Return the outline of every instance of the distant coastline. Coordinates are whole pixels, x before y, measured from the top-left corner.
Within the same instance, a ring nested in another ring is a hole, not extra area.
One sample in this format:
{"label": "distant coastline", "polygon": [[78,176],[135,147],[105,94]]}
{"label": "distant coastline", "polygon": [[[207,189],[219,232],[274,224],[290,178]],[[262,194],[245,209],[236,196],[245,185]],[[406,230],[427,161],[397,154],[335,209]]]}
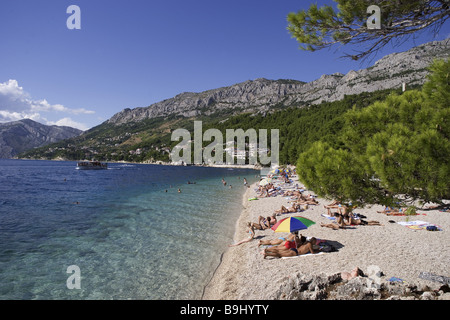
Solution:
{"label": "distant coastline", "polygon": [[[193,164],[189,166],[203,167],[224,168],[231,168],[248,169],[259,170],[264,168],[258,165],[250,165],[228,164],[205,164],[199,165]],[[153,165],[176,166],[184,166],[179,164],[175,164],[171,162],[156,161],[152,162],[148,161],[141,162],[123,161],[116,161],[110,160],[112,161],[100,161],[103,162],[109,163],[132,164],[148,164]],[[32,160],[37,161],[63,161],[72,162],[83,161],[87,159],[74,160],[70,160],[62,158],[48,159],[40,159],[18,158],[12,158],[3,160],[24,160],[28,161]]]}

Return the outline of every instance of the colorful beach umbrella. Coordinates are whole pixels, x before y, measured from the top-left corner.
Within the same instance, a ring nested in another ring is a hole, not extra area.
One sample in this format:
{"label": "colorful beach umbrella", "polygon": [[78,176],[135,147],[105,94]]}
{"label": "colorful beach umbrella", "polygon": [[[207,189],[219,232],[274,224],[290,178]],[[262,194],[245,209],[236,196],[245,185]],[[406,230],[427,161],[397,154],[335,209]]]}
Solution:
{"label": "colorful beach umbrella", "polygon": [[310,226],[314,224],[315,224],[315,222],[306,218],[299,216],[294,216],[296,217],[292,217],[286,218],[277,222],[272,228],[273,231],[278,232],[286,232],[288,233],[306,229]]}

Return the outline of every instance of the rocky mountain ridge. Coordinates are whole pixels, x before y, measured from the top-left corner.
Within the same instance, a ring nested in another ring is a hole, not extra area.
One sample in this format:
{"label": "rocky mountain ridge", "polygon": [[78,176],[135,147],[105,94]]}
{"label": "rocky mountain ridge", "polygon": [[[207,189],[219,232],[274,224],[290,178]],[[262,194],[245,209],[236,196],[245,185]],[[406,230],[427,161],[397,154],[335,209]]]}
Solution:
{"label": "rocky mountain ridge", "polygon": [[435,41],[420,45],[404,52],[390,54],[377,61],[371,67],[355,71],[351,70],[347,74],[337,73],[322,76],[318,79],[308,83],[295,80],[270,80],[262,78],[254,80],[250,80],[230,86],[197,93],[186,92],[169,99],[158,102],[147,107],[131,109],[127,108],[113,116],[106,122],[119,125],[129,122],[136,122],[151,118],[164,117],[171,115],[176,115],[185,117],[206,116],[226,110],[237,113],[244,112],[266,112],[278,107],[297,105],[318,104],[325,101],[330,102],[343,99],[344,95],[358,94],[364,92],[370,92],[392,88],[401,88],[404,83],[408,87],[424,84],[428,72],[427,68],[434,58],[448,58],[450,53],[450,38],[442,41]]}
{"label": "rocky mountain ridge", "polygon": [[83,131],[74,128],[62,126],[47,126],[29,119],[24,119],[22,120],[0,124],[0,159],[6,159],[15,157],[18,154],[24,151],[38,147],[44,146],[56,142],[76,136],[80,135]]}

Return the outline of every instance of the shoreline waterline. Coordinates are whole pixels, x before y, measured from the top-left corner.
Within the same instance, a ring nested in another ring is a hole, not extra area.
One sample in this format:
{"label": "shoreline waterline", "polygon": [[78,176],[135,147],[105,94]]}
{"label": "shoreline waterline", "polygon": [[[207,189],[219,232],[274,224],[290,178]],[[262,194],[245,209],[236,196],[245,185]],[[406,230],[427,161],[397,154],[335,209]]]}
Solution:
{"label": "shoreline waterline", "polygon": [[[231,267],[230,263],[232,263],[236,260],[231,257],[229,257],[230,253],[230,246],[222,253],[220,258],[220,262],[215,269],[210,279],[203,289],[203,293],[200,300],[217,300],[217,293],[211,293],[210,291],[215,289],[217,285],[217,279],[221,277],[223,270],[227,270]],[[242,209],[235,223],[235,228],[233,236],[233,241],[235,242],[239,241],[239,235],[242,231],[241,225],[246,223],[248,220],[247,204],[249,195],[251,190],[257,185],[257,181],[243,192],[242,199]]]}
{"label": "shoreline waterline", "polygon": [[[222,164],[205,164],[199,165],[195,164],[183,165],[174,163],[170,161],[169,162],[159,161],[149,161],[137,162],[118,160],[120,161],[112,160],[97,160],[100,162],[116,164],[122,164],[145,165],[170,166],[178,167],[189,166],[201,167],[216,168],[231,168],[240,169],[259,170],[263,168],[259,165],[241,164],[230,164],[226,163]],[[39,159],[17,158],[12,158],[10,159],[0,159],[3,160],[9,160],[32,161],[44,161],[65,162],[69,162],[90,161],[85,159],[80,160],[70,160],[62,158],[48,159]]]}
{"label": "shoreline waterline", "polygon": [[[233,273],[233,269],[241,271],[246,270],[246,265],[244,260],[245,254],[243,251],[244,247],[242,245],[235,247],[229,247],[223,252],[221,262],[217,267],[212,277],[205,288],[202,296],[202,300],[223,300],[227,299],[231,300],[235,300],[238,298],[232,295],[223,297],[223,292],[228,293],[229,288],[235,288],[240,286],[238,279]],[[243,207],[240,214],[235,223],[235,230],[233,240],[235,242],[239,241],[245,237],[246,224],[250,219],[248,204],[249,203],[248,199],[250,196],[252,190],[259,184],[256,182],[246,190],[242,197],[242,205]]]}

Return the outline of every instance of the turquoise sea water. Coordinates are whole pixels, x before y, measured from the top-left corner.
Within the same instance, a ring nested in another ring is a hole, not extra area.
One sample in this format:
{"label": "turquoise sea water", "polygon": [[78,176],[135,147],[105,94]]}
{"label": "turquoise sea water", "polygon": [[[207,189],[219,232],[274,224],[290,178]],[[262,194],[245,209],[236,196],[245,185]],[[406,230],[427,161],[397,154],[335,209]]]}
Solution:
{"label": "turquoise sea water", "polygon": [[[258,171],[241,169],[191,167],[126,164],[109,164],[109,170],[91,171],[75,170],[75,162],[0,160],[0,299],[199,299],[219,262],[221,255],[232,241],[236,221],[242,209],[243,183],[244,176],[251,183],[257,180]],[[73,273],[67,273],[67,267],[77,265],[80,271],[80,289],[69,289],[66,282]],[[228,182],[225,188],[222,183],[222,177]],[[197,182],[187,185],[187,181]]]}

